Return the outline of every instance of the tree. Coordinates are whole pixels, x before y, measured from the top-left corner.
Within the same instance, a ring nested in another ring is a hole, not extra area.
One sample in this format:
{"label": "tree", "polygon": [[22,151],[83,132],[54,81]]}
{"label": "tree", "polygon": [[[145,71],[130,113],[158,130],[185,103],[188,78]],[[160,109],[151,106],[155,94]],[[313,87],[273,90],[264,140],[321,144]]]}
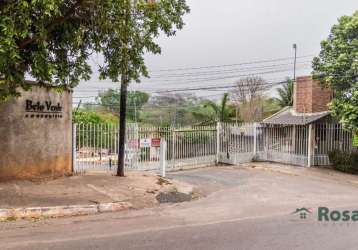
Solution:
{"label": "tree", "polygon": [[203,108],[207,108],[196,112],[196,116],[207,117],[207,121],[205,122],[226,122],[230,121],[233,116],[234,112],[234,109],[229,104],[229,95],[228,93],[224,93],[223,97],[220,102],[219,104],[209,100],[204,101],[203,106]]}
{"label": "tree", "polygon": [[358,130],[358,89],[354,89],[348,94],[344,95],[338,99],[338,98],[334,99],[329,106],[332,111],[333,115],[340,118],[340,121],[346,129],[357,132]]}
{"label": "tree", "polygon": [[[160,31],[169,36],[175,35],[175,28],[181,29],[184,23],[181,17],[189,10],[184,0],[162,0],[157,2],[151,1],[137,0],[134,5],[128,0],[27,0],[9,1],[0,1],[0,100],[5,100],[12,96],[18,96],[16,88],[22,86],[28,90],[29,86],[24,79],[27,75],[43,84],[55,86],[60,89],[76,86],[81,79],[86,80],[90,79],[91,69],[88,63],[89,56],[95,52],[104,55],[104,63],[100,68],[101,78],[109,78],[117,83],[122,71],[124,40],[126,39],[131,46],[125,49],[130,51],[130,80],[139,80],[141,74],[147,76],[147,72],[142,55],[144,51],[155,53],[160,53],[160,47],[154,42],[154,38],[158,36]],[[125,23],[127,13],[130,19]],[[131,35],[125,37],[124,32]],[[132,11],[128,12],[128,6]]]}
{"label": "tree", "polygon": [[87,62],[90,55],[95,52],[104,56],[104,64],[99,67],[100,79],[108,78],[115,82],[121,81],[119,160],[118,175],[123,176],[126,109],[127,86],[132,81],[140,81],[141,76],[148,76],[148,72],[144,62],[144,52],[159,54],[162,48],[154,41],[159,35],[174,36],[177,29],[182,29],[184,24],[182,16],[190,10],[184,0],[82,0],[21,0],[17,1],[0,1],[0,8],[1,15],[0,24],[0,65],[1,89],[0,96],[1,100],[5,100],[12,96],[20,95],[15,89],[20,86],[29,88],[25,80],[25,75],[29,75],[41,83],[57,87],[61,89],[76,86],[81,79],[88,80],[92,71]]}
{"label": "tree", "polygon": [[258,76],[247,76],[249,77],[242,78],[235,82],[235,88],[233,92],[234,97],[236,101],[236,102],[243,103],[248,102],[253,99],[264,90],[267,85],[266,81],[262,78]]}
{"label": "tree", "polygon": [[321,50],[319,56],[315,57],[312,64],[313,70],[313,77],[321,82],[323,86],[331,88],[334,92],[335,97],[330,106],[333,115],[339,119],[345,126],[345,127],[358,132],[357,111],[356,107],[357,103],[358,77],[358,10],[351,16],[344,16],[339,19],[338,23],[332,27],[330,34],[327,39],[321,42]]}
{"label": "tree", "polygon": [[169,93],[165,95],[157,95],[153,96],[147,104],[143,108],[141,114],[142,119],[141,121],[152,125],[159,126],[183,126],[190,125],[197,122],[195,118],[192,113],[192,109],[197,108],[200,104],[201,99],[190,93]]}
{"label": "tree", "polygon": [[240,116],[244,121],[249,122],[257,121],[261,119],[262,115],[262,108],[259,108],[257,104],[261,102],[262,96],[262,92],[267,89],[268,84],[262,77],[256,76],[250,76],[239,79],[235,83],[235,87],[233,91],[233,97],[236,107],[236,120],[238,121]]}
{"label": "tree", "polygon": [[293,105],[293,98],[294,84],[292,80],[288,79],[287,81],[282,87],[277,90],[278,92],[279,97],[273,99],[276,101],[280,108],[282,108]]}
{"label": "tree", "polygon": [[[128,93],[127,102],[129,106],[128,109],[128,118],[132,121],[139,121],[139,112],[142,108],[148,101],[150,97],[148,93],[143,92],[139,91],[130,91]],[[110,89],[100,93],[97,98],[99,104],[114,114],[118,116],[120,108],[120,92],[121,91],[117,90]]]}

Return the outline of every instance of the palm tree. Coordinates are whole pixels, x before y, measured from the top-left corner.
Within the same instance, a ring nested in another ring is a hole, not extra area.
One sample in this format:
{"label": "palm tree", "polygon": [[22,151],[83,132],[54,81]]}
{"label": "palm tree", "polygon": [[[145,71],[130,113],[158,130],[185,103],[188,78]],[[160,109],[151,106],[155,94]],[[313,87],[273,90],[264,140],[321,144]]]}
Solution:
{"label": "palm tree", "polygon": [[210,108],[212,113],[212,120],[218,121],[222,122],[229,121],[233,113],[233,108],[227,104],[229,104],[229,95],[228,93],[224,93],[223,97],[220,103],[221,104],[218,104],[212,101],[206,101],[206,103],[204,105],[205,108]]}
{"label": "palm tree", "polygon": [[278,105],[282,108],[293,105],[293,93],[294,85],[292,80],[288,79],[286,83],[280,88],[278,89],[278,93],[279,97],[278,98],[274,98]]}

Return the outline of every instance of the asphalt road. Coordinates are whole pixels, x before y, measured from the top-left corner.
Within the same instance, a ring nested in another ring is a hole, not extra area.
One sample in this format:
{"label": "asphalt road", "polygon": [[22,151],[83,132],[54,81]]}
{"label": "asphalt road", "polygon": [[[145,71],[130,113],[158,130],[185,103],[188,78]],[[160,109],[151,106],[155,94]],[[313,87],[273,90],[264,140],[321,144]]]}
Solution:
{"label": "asphalt road", "polygon": [[40,240],[19,241],[4,245],[2,249],[49,249],[53,250],[62,249],[145,249],[196,249],[200,250],[215,249],[327,249],[357,249],[357,239],[356,234],[357,226],[345,226],[339,225],[331,226],[320,225],[314,222],[292,222],[288,217],[276,217],[274,218],[263,218],[221,222],[210,224],[194,225],[176,226],[154,230],[147,230],[135,232],[121,233],[116,233],[116,231],[123,231],[123,228],[115,223],[108,222],[104,225],[100,222],[91,224],[99,229],[94,233],[77,237],[60,238],[47,239],[44,237]]}
{"label": "asphalt road", "polygon": [[356,234],[358,227],[358,222],[330,222],[326,223],[318,222],[316,214],[309,214],[305,220],[291,213],[297,208],[306,207],[314,209],[321,205],[333,208],[358,208],[358,186],[336,179],[313,176],[304,176],[251,169],[214,168],[181,172],[170,175],[170,177],[190,182],[197,185],[197,190],[207,196],[198,200],[179,204],[163,205],[156,208],[93,216],[46,220],[35,222],[24,221],[0,224],[0,249],[157,249],[347,249],[357,249],[358,241]]}

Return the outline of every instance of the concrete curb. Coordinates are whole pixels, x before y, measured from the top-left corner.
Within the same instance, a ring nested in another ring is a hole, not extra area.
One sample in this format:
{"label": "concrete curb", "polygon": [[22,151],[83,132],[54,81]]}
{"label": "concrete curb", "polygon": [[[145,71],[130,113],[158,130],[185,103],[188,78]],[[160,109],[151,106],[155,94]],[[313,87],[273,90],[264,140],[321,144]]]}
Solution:
{"label": "concrete curb", "polygon": [[105,203],[93,205],[75,205],[65,206],[43,207],[17,208],[5,209],[0,209],[0,222],[12,220],[23,219],[43,218],[50,217],[63,217],[67,216],[88,215],[100,213],[111,212],[116,212],[126,210],[132,208],[132,204],[128,202],[117,202],[113,203]]}

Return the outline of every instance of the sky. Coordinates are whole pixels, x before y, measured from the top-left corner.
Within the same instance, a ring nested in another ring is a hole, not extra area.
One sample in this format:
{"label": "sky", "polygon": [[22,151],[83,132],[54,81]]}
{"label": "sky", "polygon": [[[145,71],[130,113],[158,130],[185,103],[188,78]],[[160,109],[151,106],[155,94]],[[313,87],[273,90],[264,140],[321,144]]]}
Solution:
{"label": "sky", "polygon": [[[162,55],[145,55],[146,62],[152,78],[143,80],[140,84],[132,83],[130,90],[144,90],[155,94],[164,90],[180,92],[184,89],[191,93],[210,98],[219,98],[226,89],[214,89],[215,86],[231,86],[240,76],[257,75],[271,83],[279,83],[287,77],[293,77],[293,60],[294,52],[292,45],[297,43],[297,76],[306,75],[311,72],[310,63],[313,57],[320,52],[320,42],[328,36],[330,29],[341,15],[352,15],[358,8],[358,0],[223,0],[219,1],[209,0],[186,0],[192,11],[184,17],[186,25],[175,37],[167,38],[163,36],[158,38],[158,42],[162,48]],[[81,83],[75,90],[74,94],[75,100],[79,101],[81,96],[83,102],[93,101],[98,92],[110,88],[119,88],[119,83],[113,83],[109,80],[99,82],[97,72],[93,73],[91,81]],[[91,57],[90,63],[96,72],[96,65],[102,61],[100,56]],[[213,88],[209,90],[188,90],[206,87]],[[276,91],[270,90],[267,95],[274,95]]]}

